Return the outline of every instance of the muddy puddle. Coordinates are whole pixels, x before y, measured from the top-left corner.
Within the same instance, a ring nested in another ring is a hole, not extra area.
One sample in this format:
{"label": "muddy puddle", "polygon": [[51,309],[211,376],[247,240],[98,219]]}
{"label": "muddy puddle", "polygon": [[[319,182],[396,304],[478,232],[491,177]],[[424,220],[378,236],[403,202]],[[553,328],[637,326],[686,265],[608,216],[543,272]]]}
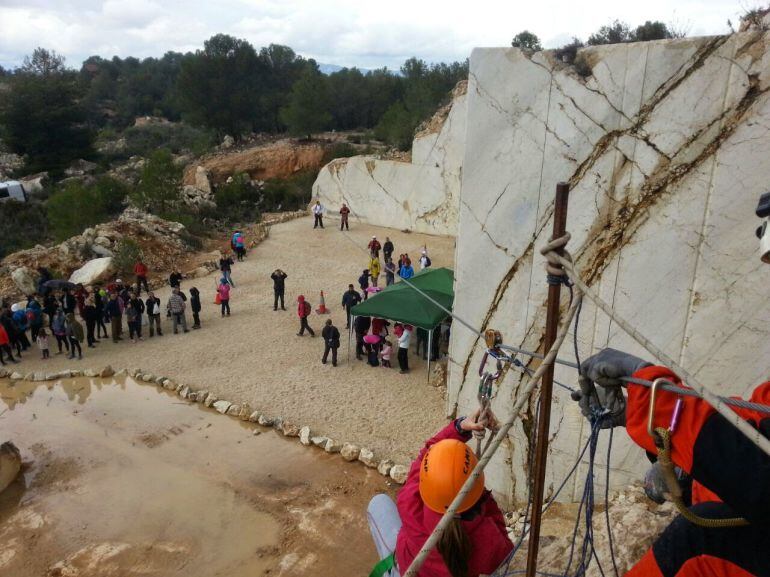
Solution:
{"label": "muddy puddle", "polygon": [[365,518],[366,503],[375,493],[391,490],[376,472],[289,440],[271,431],[186,402],[166,391],[118,377],[114,379],[73,379],[52,384],[0,381],[0,441],[11,440],[20,448],[25,465],[23,474],[0,497],[0,575],[18,577],[61,576],[65,577],[198,576],[251,577],[261,575],[314,575],[357,576],[367,574],[376,561]]}

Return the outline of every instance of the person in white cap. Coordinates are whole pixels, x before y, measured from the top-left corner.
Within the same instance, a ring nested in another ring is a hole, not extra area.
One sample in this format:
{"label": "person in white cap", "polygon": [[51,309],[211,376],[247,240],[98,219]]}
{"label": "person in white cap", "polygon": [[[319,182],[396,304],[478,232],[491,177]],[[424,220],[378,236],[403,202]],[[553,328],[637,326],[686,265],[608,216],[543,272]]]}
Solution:
{"label": "person in white cap", "polygon": [[371,256],[373,258],[379,258],[379,252],[382,247],[378,240],[377,240],[376,236],[372,236],[372,239],[368,245],[368,249],[370,250]]}
{"label": "person in white cap", "polygon": [[422,270],[430,267],[432,263],[430,259],[427,254],[427,249],[428,248],[424,247],[421,252],[421,256],[419,260],[420,268]]}

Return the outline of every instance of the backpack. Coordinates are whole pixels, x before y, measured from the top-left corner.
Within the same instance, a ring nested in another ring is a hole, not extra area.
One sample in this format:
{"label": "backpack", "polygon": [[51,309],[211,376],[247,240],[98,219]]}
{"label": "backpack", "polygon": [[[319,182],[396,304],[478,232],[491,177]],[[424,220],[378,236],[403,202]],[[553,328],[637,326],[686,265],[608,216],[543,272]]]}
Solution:
{"label": "backpack", "polygon": [[430,258],[426,255],[425,262],[425,267],[430,267],[432,263]]}
{"label": "backpack", "polygon": [[309,302],[305,301],[303,304],[303,312],[305,316],[309,316],[311,314],[312,308]]}

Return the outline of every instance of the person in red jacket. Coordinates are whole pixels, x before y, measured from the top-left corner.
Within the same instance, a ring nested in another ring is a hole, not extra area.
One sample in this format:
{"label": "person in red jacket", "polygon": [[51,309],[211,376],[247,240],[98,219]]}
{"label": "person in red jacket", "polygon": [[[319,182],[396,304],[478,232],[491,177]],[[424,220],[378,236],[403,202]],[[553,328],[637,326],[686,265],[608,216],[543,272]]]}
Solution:
{"label": "person in red jacket", "polygon": [[[677,403],[681,399],[678,421],[671,435],[671,457],[674,463],[693,478],[690,510],[704,518],[744,517],[749,525],[724,528],[704,528],[678,516],[658,538],[642,559],[627,573],[627,577],[745,577],[770,575],[770,458],[703,400],[659,390],[655,399],[653,428],[671,426]],[[597,407],[609,408],[611,426],[624,426],[632,440],[651,455],[657,455],[658,450],[647,430],[651,389],[644,386],[620,381],[620,377],[633,377],[650,381],[663,377],[682,387],[681,380],[668,368],[652,365],[634,356],[612,349],[606,349],[581,363],[581,407],[587,416]],[[770,437],[770,414],[732,407],[730,408],[750,424],[763,436]],[[770,406],[770,380],[755,389],[749,400]]]}
{"label": "person in red jacket", "polygon": [[[472,417],[456,419],[428,440],[411,466],[407,480],[397,497],[397,505],[386,495],[375,495],[368,507],[368,519],[377,550],[383,560],[378,566],[378,573],[393,577],[406,571],[438,523],[476,464],[476,456],[466,444],[471,438],[473,431],[485,429],[477,411]],[[462,504],[456,518],[444,533],[435,550],[431,552],[419,572],[420,577],[474,577],[493,573],[512,550],[513,545],[508,536],[503,516],[490,491],[485,489],[482,474]],[[486,426],[495,426],[493,416]]]}
{"label": "person in red jacket", "polygon": [[9,360],[14,363],[19,363],[13,356],[12,351],[10,345],[10,338],[5,328],[0,324],[0,364],[4,365],[6,364],[3,358],[3,353],[7,354]]}
{"label": "person in red jacket", "polygon": [[137,298],[141,293],[141,288],[143,284],[146,292],[150,293],[150,290],[147,281],[148,268],[140,256],[134,267],[134,272],[136,276],[137,294]]}
{"label": "person in red jacket", "polygon": [[303,336],[306,329],[310,334],[312,338],[316,335],[308,323],[308,318],[311,313],[312,309],[311,305],[305,299],[304,295],[299,295],[297,301],[298,304],[297,313],[300,320],[300,329],[296,336]]}

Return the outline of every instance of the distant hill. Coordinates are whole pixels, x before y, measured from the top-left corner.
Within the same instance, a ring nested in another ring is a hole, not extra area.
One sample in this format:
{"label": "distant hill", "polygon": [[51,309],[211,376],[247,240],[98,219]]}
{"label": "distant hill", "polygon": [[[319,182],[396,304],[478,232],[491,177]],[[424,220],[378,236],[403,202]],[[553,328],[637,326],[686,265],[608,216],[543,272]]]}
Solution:
{"label": "distant hill", "polygon": [[[328,75],[341,70],[345,68],[352,68],[331,64],[318,63],[319,69],[322,73]],[[371,70],[367,69],[357,67],[364,75]]]}

